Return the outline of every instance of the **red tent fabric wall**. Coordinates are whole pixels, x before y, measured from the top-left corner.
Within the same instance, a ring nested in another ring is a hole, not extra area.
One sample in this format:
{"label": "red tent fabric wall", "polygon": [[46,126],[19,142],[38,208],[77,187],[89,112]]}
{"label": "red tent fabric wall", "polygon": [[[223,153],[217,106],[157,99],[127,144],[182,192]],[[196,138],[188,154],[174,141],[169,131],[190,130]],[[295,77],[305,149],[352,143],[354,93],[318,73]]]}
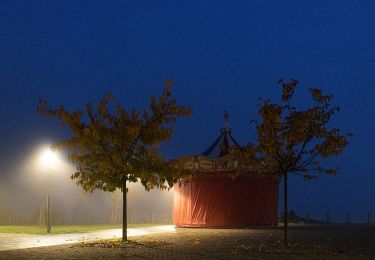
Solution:
{"label": "red tent fabric wall", "polygon": [[219,173],[216,174],[202,175],[186,183],[175,184],[174,189],[174,222],[176,226],[218,227],[244,227],[258,225],[276,225],[278,222],[278,200],[279,178],[261,176],[256,174],[251,174],[231,179]]}

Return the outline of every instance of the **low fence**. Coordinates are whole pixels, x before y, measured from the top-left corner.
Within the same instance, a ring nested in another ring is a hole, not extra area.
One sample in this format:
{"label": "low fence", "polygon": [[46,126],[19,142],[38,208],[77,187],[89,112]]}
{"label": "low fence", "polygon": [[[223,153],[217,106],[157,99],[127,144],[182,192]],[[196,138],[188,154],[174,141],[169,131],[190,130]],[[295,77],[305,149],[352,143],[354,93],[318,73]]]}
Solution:
{"label": "low fence", "polygon": [[13,213],[3,212],[1,213],[0,214],[0,225],[35,225],[37,224],[35,216],[31,215],[32,216],[18,215],[17,215]]}
{"label": "low fence", "polygon": [[[289,222],[294,223],[323,224],[375,224],[375,217],[373,213],[354,213],[334,212],[335,211],[318,214],[314,214],[306,213],[302,215],[291,212],[288,215]],[[90,211],[78,212],[52,212],[52,223],[56,225],[81,225],[104,224],[122,224],[122,213],[121,209],[106,213]],[[29,215],[22,214],[22,215],[9,212],[0,212],[0,225],[46,225],[46,210],[42,210]],[[173,223],[172,212],[168,211],[136,211],[128,210],[127,214],[128,224],[153,223]],[[284,221],[282,212],[279,217],[280,222]]]}
{"label": "low fence", "polygon": [[[51,220],[54,225],[78,225],[109,224],[114,225],[122,223],[122,211],[119,210],[105,213],[101,212],[88,211],[82,212],[52,212],[51,216]],[[0,212],[0,225],[39,225],[43,226],[46,225],[47,215],[47,210],[42,210],[31,215],[17,214],[9,212]],[[171,212],[163,211],[128,211],[127,214],[128,224],[152,223],[172,223],[172,217]]]}
{"label": "low fence", "polygon": [[[292,223],[307,223],[314,224],[312,223],[321,224],[375,224],[375,219],[374,215],[370,212],[366,213],[358,213],[346,212],[348,213],[340,212],[328,212],[320,214],[314,214],[306,213],[303,215],[298,215],[292,211],[288,213],[288,221]],[[279,216],[279,221],[282,222],[284,218],[284,214],[282,211]]]}

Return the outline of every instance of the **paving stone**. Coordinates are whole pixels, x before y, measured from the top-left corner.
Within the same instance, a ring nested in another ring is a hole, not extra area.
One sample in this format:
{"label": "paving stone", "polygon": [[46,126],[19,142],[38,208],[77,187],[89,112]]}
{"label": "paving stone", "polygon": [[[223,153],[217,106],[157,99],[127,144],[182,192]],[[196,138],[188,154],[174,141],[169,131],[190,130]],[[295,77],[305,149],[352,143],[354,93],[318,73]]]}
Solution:
{"label": "paving stone", "polygon": [[287,250],[278,250],[279,245],[282,238],[282,228],[233,229],[178,228],[176,232],[152,234],[141,236],[131,237],[132,242],[141,246],[121,248],[113,248],[97,247],[89,245],[75,244],[44,247],[4,251],[0,251],[0,259],[55,259],[59,260],[72,259],[160,259],[164,260],[175,259],[213,259],[217,260],[224,259],[375,259],[375,226],[353,225],[344,226],[332,225],[290,227],[290,239],[292,246]]}

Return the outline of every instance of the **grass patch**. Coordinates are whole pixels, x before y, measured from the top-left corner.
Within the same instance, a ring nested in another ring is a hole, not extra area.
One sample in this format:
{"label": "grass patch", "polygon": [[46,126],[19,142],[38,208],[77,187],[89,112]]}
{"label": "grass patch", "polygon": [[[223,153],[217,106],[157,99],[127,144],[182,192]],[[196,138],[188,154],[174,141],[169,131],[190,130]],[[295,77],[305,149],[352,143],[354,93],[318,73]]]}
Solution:
{"label": "grass patch", "polygon": [[[52,226],[52,234],[61,234],[78,233],[82,233],[95,231],[109,229],[113,229],[122,228],[122,225],[69,225],[71,226],[65,225],[67,226]],[[27,226],[23,225],[7,226],[0,226],[0,233],[5,233],[28,234],[46,234],[46,227],[40,226]],[[165,224],[146,223],[144,224],[129,224],[127,228],[148,227],[163,225],[167,225]]]}

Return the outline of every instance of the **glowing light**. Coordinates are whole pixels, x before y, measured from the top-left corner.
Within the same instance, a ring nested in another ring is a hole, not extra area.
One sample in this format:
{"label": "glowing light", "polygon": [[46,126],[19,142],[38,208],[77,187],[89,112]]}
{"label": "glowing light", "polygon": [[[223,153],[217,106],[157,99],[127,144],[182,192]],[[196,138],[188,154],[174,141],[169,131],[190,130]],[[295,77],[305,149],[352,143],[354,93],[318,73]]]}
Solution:
{"label": "glowing light", "polygon": [[55,153],[49,148],[44,148],[46,149],[43,149],[40,155],[40,160],[39,160],[42,167],[48,169],[56,169],[57,157]]}

